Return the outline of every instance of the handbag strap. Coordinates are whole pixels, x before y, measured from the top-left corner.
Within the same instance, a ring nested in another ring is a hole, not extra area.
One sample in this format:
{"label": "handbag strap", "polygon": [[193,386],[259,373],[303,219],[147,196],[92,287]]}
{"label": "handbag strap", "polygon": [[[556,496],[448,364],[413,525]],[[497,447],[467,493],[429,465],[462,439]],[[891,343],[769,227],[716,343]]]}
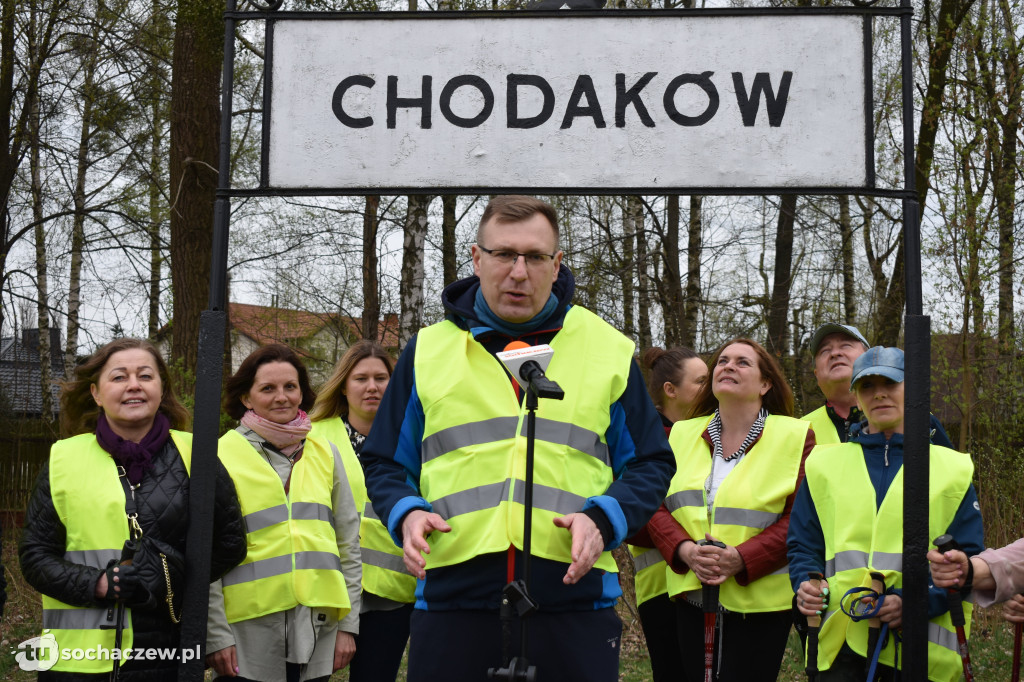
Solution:
{"label": "handbag strap", "polygon": [[142,529],[138,521],[138,511],[135,500],[135,490],[138,486],[132,486],[128,480],[126,470],[123,466],[117,465],[118,474],[119,480],[125,492],[125,511],[129,526],[130,540],[137,540],[142,537],[143,533]]}

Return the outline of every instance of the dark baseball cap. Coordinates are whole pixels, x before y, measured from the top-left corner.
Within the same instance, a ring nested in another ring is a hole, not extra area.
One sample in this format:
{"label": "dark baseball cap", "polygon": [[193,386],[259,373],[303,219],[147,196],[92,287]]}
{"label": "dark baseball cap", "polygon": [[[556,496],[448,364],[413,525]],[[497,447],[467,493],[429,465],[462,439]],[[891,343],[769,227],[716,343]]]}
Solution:
{"label": "dark baseball cap", "polygon": [[853,338],[862,343],[865,348],[869,348],[870,344],[855,326],[829,322],[822,325],[814,332],[809,346],[813,355],[816,355],[823,340],[828,334],[839,333],[844,334]]}
{"label": "dark baseball cap", "polygon": [[859,379],[868,376],[882,376],[897,382],[904,382],[904,352],[900,348],[876,346],[869,349],[855,360],[853,367],[851,382],[851,391]]}

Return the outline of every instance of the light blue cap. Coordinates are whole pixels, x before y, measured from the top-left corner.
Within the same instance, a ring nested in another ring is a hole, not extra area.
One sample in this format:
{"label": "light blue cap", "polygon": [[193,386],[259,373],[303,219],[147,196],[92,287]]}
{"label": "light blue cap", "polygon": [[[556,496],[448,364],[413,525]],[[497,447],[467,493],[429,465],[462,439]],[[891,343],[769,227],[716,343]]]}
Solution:
{"label": "light blue cap", "polygon": [[851,382],[851,390],[862,377],[869,376],[882,376],[897,382],[904,382],[904,352],[900,348],[876,346],[867,350],[854,361]]}

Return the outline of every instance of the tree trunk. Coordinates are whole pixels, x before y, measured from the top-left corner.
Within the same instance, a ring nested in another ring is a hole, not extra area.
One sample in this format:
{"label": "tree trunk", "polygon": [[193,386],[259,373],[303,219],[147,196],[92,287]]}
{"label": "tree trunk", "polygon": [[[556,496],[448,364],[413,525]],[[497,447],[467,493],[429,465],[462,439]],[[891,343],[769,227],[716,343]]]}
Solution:
{"label": "tree trunk", "polygon": [[[930,173],[934,158],[935,144],[940,116],[943,112],[943,98],[948,77],[948,69],[953,51],[956,35],[963,20],[969,12],[975,0],[942,0],[936,22],[935,38],[928,52],[928,76],[922,108],[920,128],[916,148],[916,164],[915,181],[918,194],[919,220],[925,206],[930,184]],[[906,301],[905,280],[905,247],[902,231],[898,237],[892,277],[889,281],[888,290],[876,315],[876,340],[880,345],[893,346],[898,344],[901,322]]]}
{"label": "tree trunk", "polygon": [[380,307],[379,294],[377,242],[379,195],[367,195],[365,199],[363,218],[363,278],[362,282],[363,296],[362,325],[362,337],[376,342],[379,336]]}
{"label": "tree trunk", "polygon": [[443,195],[442,200],[442,256],[443,284],[446,286],[457,280],[456,228],[457,224],[457,195]]}
{"label": "tree trunk", "polygon": [[400,285],[401,318],[399,332],[400,350],[404,348],[413,335],[422,327],[422,314],[424,299],[424,246],[428,229],[428,216],[427,211],[431,198],[426,195],[409,195],[406,215],[403,246],[403,261]]}
{"label": "tree trunk", "polygon": [[[25,37],[17,35],[17,11],[29,4],[24,0],[0,0],[0,285],[7,280],[7,259],[17,242],[32,231],[31,224],[13,232],[10,206],[11,190],[17,178],[18,169],[28,144],[29,120],[38,99],[39,85],[44,62],[53,54],[55,28],[61,23],[65,10],[69,4],[66,0],[53,0],[46,7],[30,6],[36,18],[33,40],[36,47],[28,59],[19,58],[17,42]],[[4,322],[4,306],[0,305],[0,330]],[[16,93],[15,72],[20,72]]]}
{"label": "tree trunk", "polygon": [[94,84],[95,58],[87,58],[84,65],[82,115],[79,143],[76,156],[76,172],[73,198],[74,212],[72,223],[69,284],[67,335],[64,356],[65,375],[70,378],[76,365],[80,326],[81,280],[85,239],[86,201],[86,187],[87,177],[90,166],[89,153],[91,130],[93,126]]}
{"label": "tree trunk", "polygon": [[653,344],[650,317],[651,284],[648,275],[648,249],[642,201],[640,196],[630,196],[629,200],[634,221],[634,231],[636,238],[636,271],[638,296],[637,321],[637,342],[641,349],[649,348]]}
{"label": "tree trunk", "polygon": [[[152,117],[150,128],[150,149],[148,187],[149,222],[148,231],[150,258],[149,306],[147,330],[148,338],[155,339],[159,329],[160,282],[162,278],[161,231],[165,215],[161,197],[162,191],[160,180],[166,152],[163,147],[164,127],[166,120],[160,94],[163,88],[156,56],[151,58],[150,94],[152,98],[150,109]],[[154,17],[160,9],[154,6]]]}
{"label": "tree trunk", "polygon": [[621,331],[635,341],[636,337],[635,310],[635,293],[633,276],[635,260],[634,248],[635,244],[635,225],[634,206],[630,197],[623,197],[623,239],[622,258],[619,265],[618,272],[622,290],[623,327]]}
{"label": "tree trunk", "polygon": [[[33,104],[29,127],[31,193],[32,197],[32,213],[34,225],[37,304],[37,324],[39,335],[38,350],[40,367],[41,419],[52,431],[53,419],[53,408],[50,335],[49,328],[49,305],[46,239],[44,227],[43,190],[41,178],[40,148],[42,144],[40,137],[40,117],[38,101]],[[30,44],[30,53],[34,46]]]}
{"label": "tree trunk", "polygon": [[170,152],[170,249],[174,323],[171,358],[178,363],[182,373],[179,391],[186,394],[191,393],[196,365],[200,314],[208,304],[214,205],[217,183],[221,72],[223,57],[223,3],[216,0],[179,0],[173,50]]}
{"label": "tree trunk", "polygon": [[[1016,36],[1019,25],[1015,26],[1008,0],[998,0],[1003,31],[998,37],[1002,47],[998,61],[1003,74],[1005,93],[1005,110],[1002,116],[997,116],[1000,137],[991,141],[999,150],[999,158],[994,171],[993,181],[999,231],[998,265],[999,269],[998,294],[998,345],[1001,356],[1012,357],[1015,343],[1014,298],[1015,271],[1014,248],[1014,211],[1016,204],[1016,187],[1018,136],[1022,123],[1022,94],[1024,90],[1024,74],[1021,45]],[[996,101],[995,92],[991,92],[991,101]]]}
{"label": "tree trunk", "polygon": [[[861,206],[863,217],[863,228],[862,232],[864,248],[869,271],[871,275],[871,307],[875,312],[875,319],[878,320],[878,310],[883,304],[888,285],[888,280],[884,270],[884,262],[887,254],[876,255],[872,238],[874,221],[874,201],[868,197]],[[867,338],[875,337],[877,343],[882,343],[876,339],[882,336],[880,330],[873,328],[864,330],[867,334]]]}
{"label": "tree trunk", "polygon": [[664,291],[662,308],[665,328],[665,342],[667,349],[683,343],[682,323],[683,293],[680,266],[679,236],[680,214],[679,195],[667,196],[666,216],[662,250],[664,264],[663,287]]}
{"label": "tree trunk", "polygon": [[842,267],[843,293],[843,319],[847,325],[856,325],[856,278],[854,268],[854,250],[853,243],[854,239],[850,211],[850,200],[848,195],[839,195],[838,199],[840,211],[839,227],[841,240],[840,247]]}
{"label": "tree trunk", "polygon": [[778,357],[785,356],[788,352],[788,318],[792,277],[792,263],[796,199],[796,195],[788,194],[782,196],[778,218],[775,245],[774,275],[768,322],[768,349]]}
{"label": "tree trunk", "polygon": [[702,237],[703,227],[702,216],[703,196],[694,195],[689,197],[689,211],[687,255],[688,265],[687,276],[680,337],[679,340],[682,345],[692,348],[696,348],[696,330],[698,315],[701,303],[701,292],[700,283],[702,248]]}

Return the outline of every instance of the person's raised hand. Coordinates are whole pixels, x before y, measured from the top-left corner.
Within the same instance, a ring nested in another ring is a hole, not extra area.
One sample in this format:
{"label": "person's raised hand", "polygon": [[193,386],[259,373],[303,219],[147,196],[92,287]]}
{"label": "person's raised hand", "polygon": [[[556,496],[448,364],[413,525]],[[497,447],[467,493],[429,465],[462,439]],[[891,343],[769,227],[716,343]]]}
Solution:
{"label": "person's raised hand", "polygon": [[569,529],[572,538],[571,553],[572,560],[562,582],[567,585],[575,584],[587,574],[600,557],[604,550],[604,541],[600,531],[592,519],[585,514],[578,512],[553,519],[554,525],[561,528]]}
{"label": "person's raised hand", "polygon": [[451,528],[443,518],[438,514],[420,509],[409,511],[402,521],[403,561],[410,573],[420,579],[426,577],[425,567],[426,561],[423,554],[430,554],[430,549],[427,538],[431,532],[436,531],[445,533],[450,532]]}

